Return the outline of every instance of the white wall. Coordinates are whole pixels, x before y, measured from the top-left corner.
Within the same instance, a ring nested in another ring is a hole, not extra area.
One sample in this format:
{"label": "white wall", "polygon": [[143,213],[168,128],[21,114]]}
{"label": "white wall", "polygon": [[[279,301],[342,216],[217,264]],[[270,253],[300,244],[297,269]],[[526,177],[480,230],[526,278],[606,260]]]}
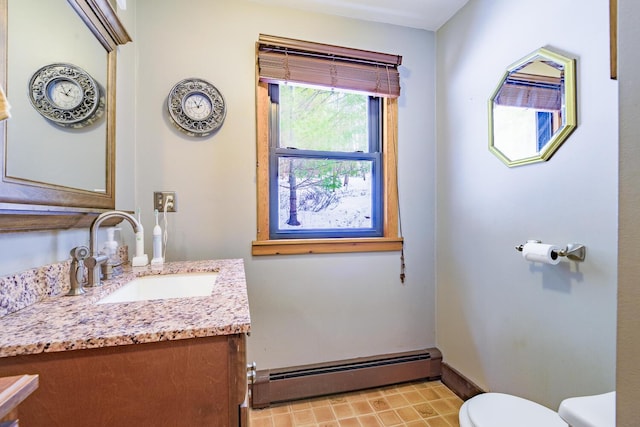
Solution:
{"label": "white wall", "polygon": [[[576,8],[574,2],[547,0],[472,0],[437,33],[437,255],[437,345],[442,351],[446,362],[485,389],[516,394],[555,408],[564,397],[612,390],[615,384],[617,217],[617,83],[609,79],[608,0],[590,1],[588,6]],[[578,97],[578,128],[548,162],[512,168],[508,168],[487,150],[487,101],[508,65],[544,45],[577,57]],[[561,245],[575,241],[587,245],[587,261],[579,264],[563,262],[556,266],[527,264],[513,248],[531,238]]]}
{"label": "white wall", "polygon": [[[146,229],[152,228],[152,191],[165,190],[177,191],[178,213],[170,214],[168,258],[174,260],[238,257],[245,260],[252,317],[252,332],[249,342],[249,357],[261,369],[281,367],[424,348],[435,345],[433,200],[434,178],[434,33],[286,9],[273,9],[244,0],[165,2],[137,0],[135,4],[137,17],[136,40],[137,57],[136,98],[136,199],[142,210]],[[260,33],[289,37],[403,55],[402,80],[403,94],[399,102],[399,152],[402,223],[406,241],[407,280],[403,285],[399,280],[399,253],[377,253],[251,257],[251,242],[256,236],[255,43]],[[212,137],[201,139],[185,136],[172,126],[166,112],[166,96],[177,82],[190,76],[208,80],[222,92],[227,104],[227,117],[220,131]]]}
{"label": "white wall", "polygon": [[637,17],[640,13],[640,3],[633,0],[619,0],[618,53],[619,62],[618,70],[620,105],[620,179],[619,190],[620,206],[619,233],[619,269],[617,361],[617,427],[635,427],[640,417],[640,407],[637,402],[640,397],[640,370],[637,362],[640,352],[640,333],[638,309],[640,305],[640,288],[637,281],[640,276],[640,228],[638,222],[640,207],[640,149],[637,136],[640,132],[639,112],[640,82],[637,78],[640,67],[637,48],[640,44],[640,30],[637,25]]}

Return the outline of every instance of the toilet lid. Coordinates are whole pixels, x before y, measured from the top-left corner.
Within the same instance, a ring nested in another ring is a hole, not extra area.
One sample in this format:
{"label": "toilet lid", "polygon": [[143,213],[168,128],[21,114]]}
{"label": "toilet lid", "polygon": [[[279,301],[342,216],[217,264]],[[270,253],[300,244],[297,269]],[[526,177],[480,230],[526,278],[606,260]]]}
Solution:
{"label": "toilet lid", "polygon": [[516,426],[521,427],[568,427],[568,424],[563,421],[556,412],[534,402],[514,396],[500,393],[485,393],[476,396],[468,401],[468,414],[469,418],[475,427],[512,427]]}
{"label": "toilet lid", "polygon": [[615,391],[599,395],[568,398],[561,402],[558,413],[563,419],[575,427],[615,427],[616,423],[616,395]]}

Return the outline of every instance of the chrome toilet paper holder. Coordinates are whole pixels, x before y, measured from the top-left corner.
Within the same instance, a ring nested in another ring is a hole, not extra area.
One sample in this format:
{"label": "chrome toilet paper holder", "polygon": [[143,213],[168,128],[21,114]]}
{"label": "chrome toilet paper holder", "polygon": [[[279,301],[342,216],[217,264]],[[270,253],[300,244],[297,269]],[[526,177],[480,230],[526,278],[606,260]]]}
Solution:
{"label": "chrome toilet paper holder", "polygon": [[[565,257],[571,260],[581,262],[585,260],[586,252],[586,248],[583,244],[577,243],[568,243],[565,248],[557,252],[558,256]],[[515,247],[516,251],[523,252],[524,243]],[[541,241],[537,240],[529,240],[528,243],[542,243]]]}

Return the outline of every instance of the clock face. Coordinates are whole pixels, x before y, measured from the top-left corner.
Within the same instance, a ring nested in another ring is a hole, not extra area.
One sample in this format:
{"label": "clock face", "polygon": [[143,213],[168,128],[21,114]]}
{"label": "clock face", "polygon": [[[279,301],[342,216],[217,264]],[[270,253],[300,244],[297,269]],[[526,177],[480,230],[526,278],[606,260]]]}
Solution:
{"label": "clock face", "polygon": [[210,135],[221,127],[226,115],[225,101],[219,91],[211,84],[204,80],[196,78],[189,78],[181,81],[174,86],[170,92],[167,101],[167,106],[170,118],[178,129],[190,136],[204,137]]}
{"label": "clock face", "polygon": [[44,117],[59,126],[75,128],[82,128],[95,122],[104,113],[104,98],[98,84],[86,71],[72,64],[56,63],[42,67],[33,74],[29,82],[29,98],[34,109]]}
{"label": "clock face", "polygon": [[184,113],[194,120],[202,120],[207,118],[211,114],[213,105],[211,99],[206,94],[199,92],[195,92],[185,96],[183,106]]}
{"label": "clock face", "polygon": [[50,101],[56,106],[62,109],[70,110],[78,106],[83,101],[83,93],[82,89],[78,84],[71,80],[60,78],[51,80],[48,84],[46,94]]}

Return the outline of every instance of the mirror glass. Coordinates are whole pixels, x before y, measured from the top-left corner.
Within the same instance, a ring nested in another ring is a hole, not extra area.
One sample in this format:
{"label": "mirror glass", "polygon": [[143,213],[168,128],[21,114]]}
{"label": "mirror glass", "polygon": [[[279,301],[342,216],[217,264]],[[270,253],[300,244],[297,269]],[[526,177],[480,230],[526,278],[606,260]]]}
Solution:
{"label": "mirror glass", "polygon": [[541,48],[509,66],[489,101],[489,149],[508,166],[515,166],[548,160],[576,127],[576,95],[575,60],[569,58],[545,48]]}
{"label": "mirror glass", "polygon": [[109,0],[0,0],[0,45],[7,48],[0,51],[0,83],[11,106],[11,117],[0,121],[0,232],[48,230],[88,227],[97,215],[115,207],[115,84],[117,47],[132,41]]}
{"label": "mirror glass", "polygon": [[104,108],[97,113],[100,117],[89,125],[77,128],[63,127],[44,117],[32,106],[29,97],[29,83],[33,74],[43,66],[56,63],[72,64],[86,71],[97,83],[101,91],[100,98],[104,107],[107,78],[107,52],[74,10],[64,2],[54,2],[43,0],[8,0],[7,79],[6,93],[11,105],[11,118],[6,125],[6,169],[5,176],[11,179],[23,180],[105,194],[107,187],[107,134]]}

